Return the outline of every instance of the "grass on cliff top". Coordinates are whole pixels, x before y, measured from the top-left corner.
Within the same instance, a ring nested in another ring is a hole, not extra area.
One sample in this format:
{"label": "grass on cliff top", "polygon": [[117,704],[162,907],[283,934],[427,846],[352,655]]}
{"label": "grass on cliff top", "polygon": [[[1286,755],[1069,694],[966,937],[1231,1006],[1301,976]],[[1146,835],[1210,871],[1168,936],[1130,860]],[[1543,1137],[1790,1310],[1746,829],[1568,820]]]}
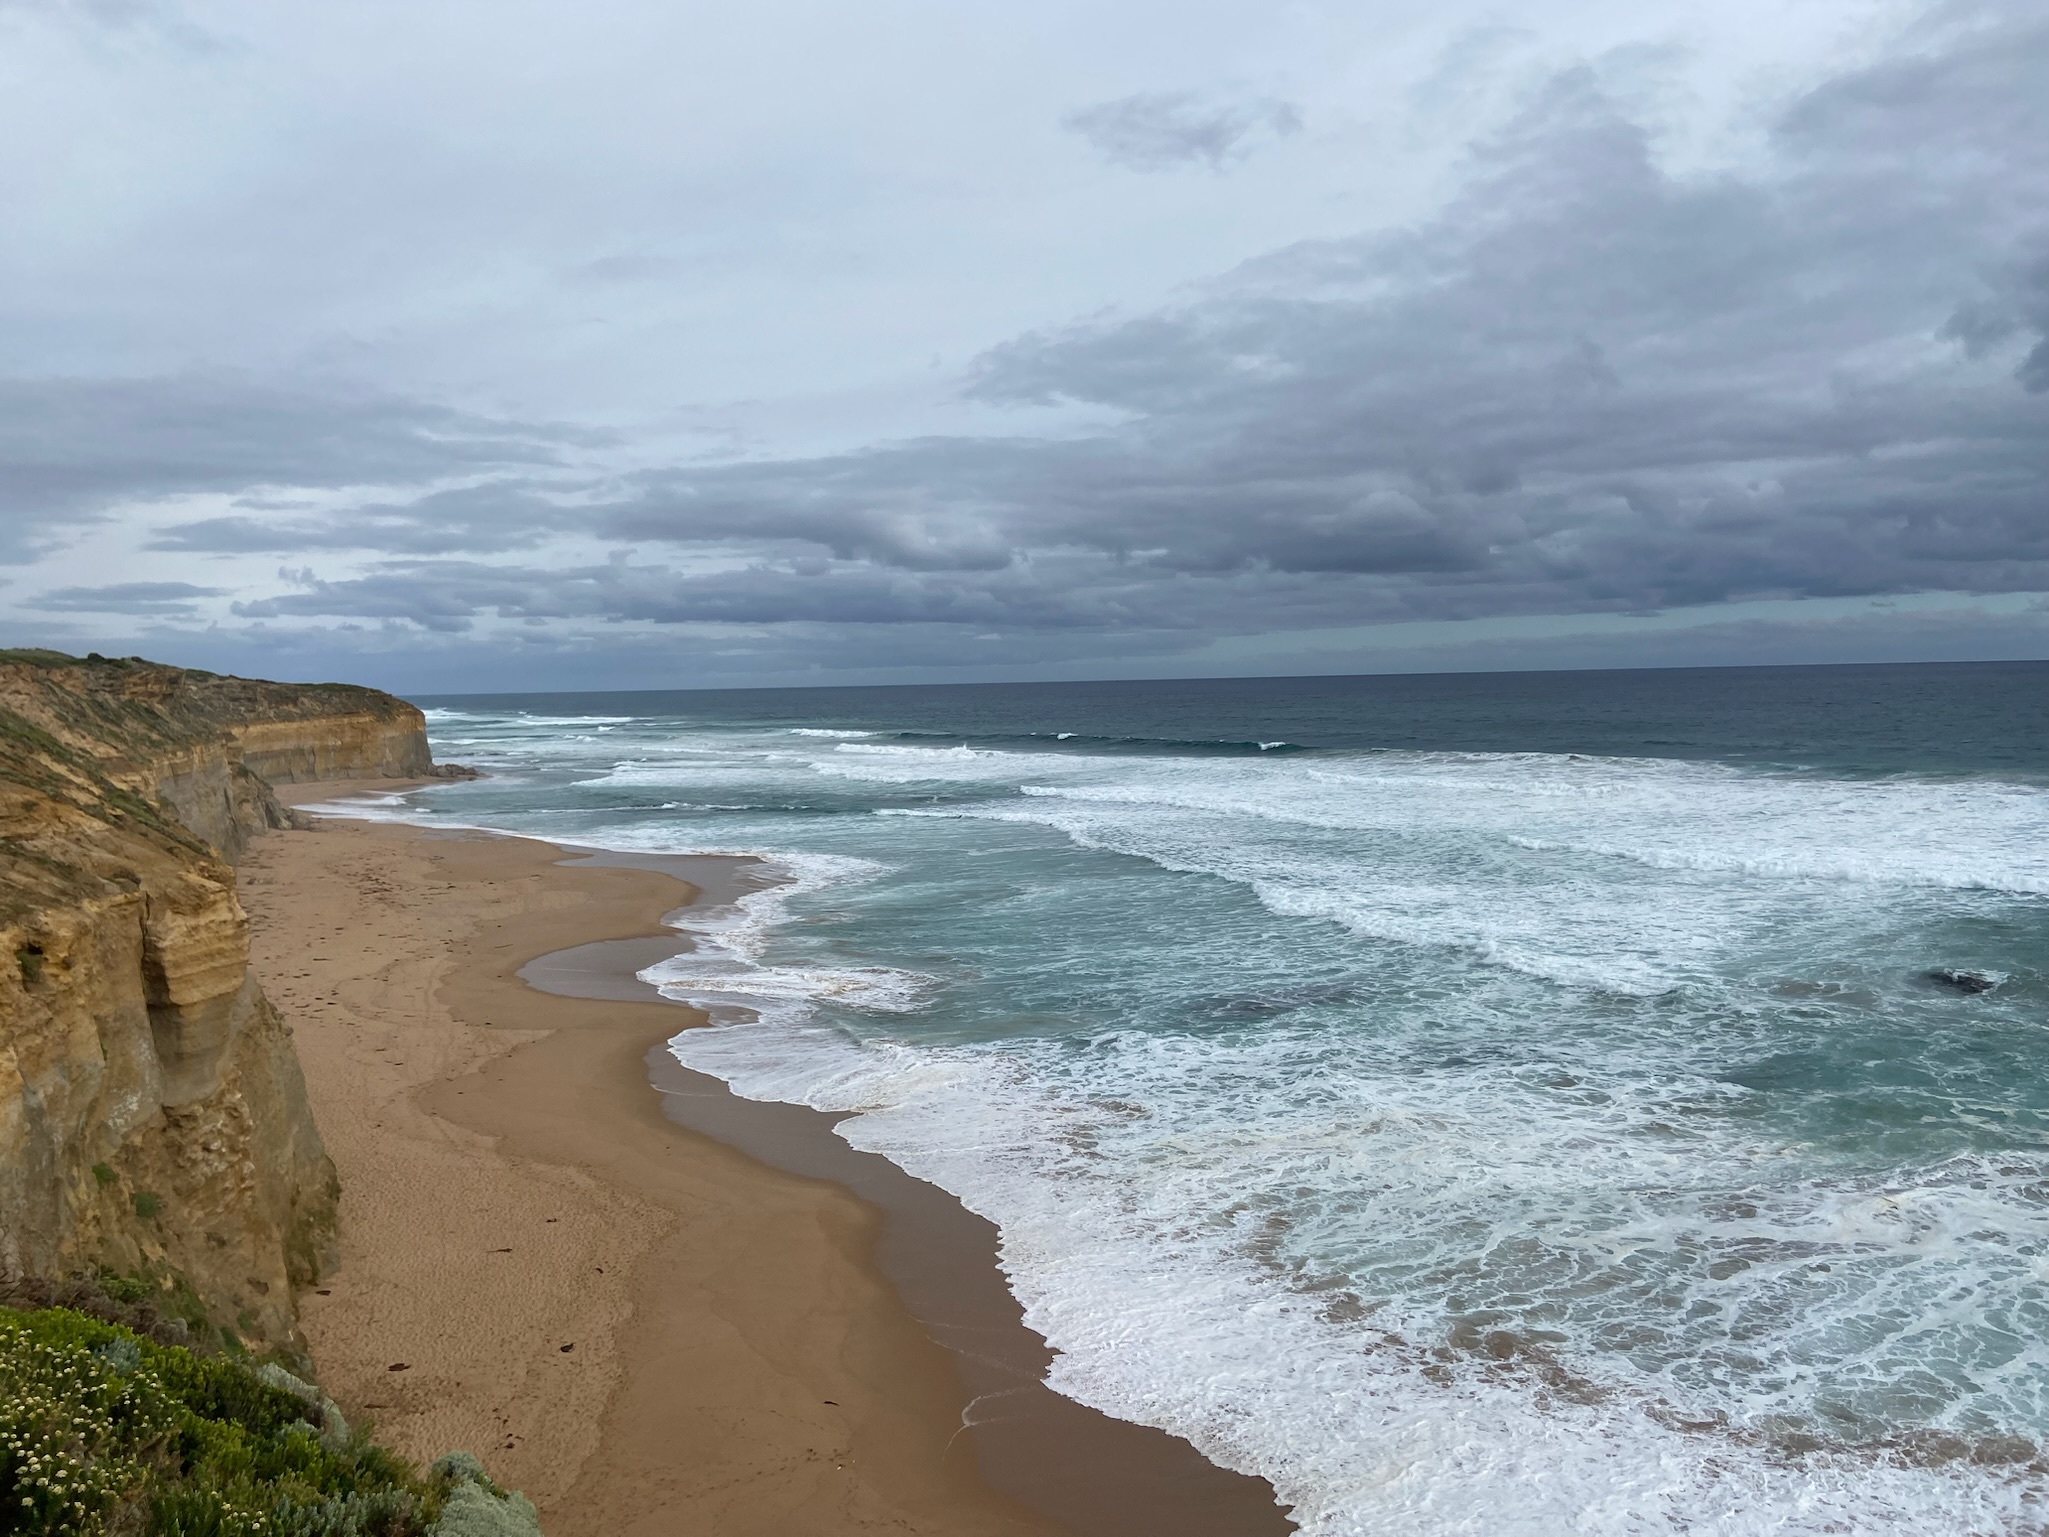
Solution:
{"label": "grass on cliff top", "polygon": [[[110,667],[120,669],[157,667],[170,665],[152,663],[139,656],[112,659],[93,651],[82,657],[47,648],[29,647],[25,648],[0,648],[0,663],[42,667],[64,667],[71,668]],[[198,669],[176,669],[193,678],[212,679],[220,675]]]}
{"label": "grass on cliff top", "polygon": [[244,684],[261,689],[341,692],[380,702],[394,697],[368,686],[335,681],[295,682],[243,678],[232,674],[220,674],[202,669],[155,662],[140,656],[107,657],[93,651],[81,657],[47,648],[0,648],[0,664],[53,669],[88,669],[155,672],[175,675],[197,683]]}
{"label": "grass on cliff top", "polygon": [[129,1329],[60,1307],[25,1311],[0,1306],[0,1534],[76,1537],[540,1537],[529,1503],[492,1485],[475,1459],[459,1452],[443,1459],[427,1475],[345,1426],[315,1392],[279,1371],[159,1343]]}

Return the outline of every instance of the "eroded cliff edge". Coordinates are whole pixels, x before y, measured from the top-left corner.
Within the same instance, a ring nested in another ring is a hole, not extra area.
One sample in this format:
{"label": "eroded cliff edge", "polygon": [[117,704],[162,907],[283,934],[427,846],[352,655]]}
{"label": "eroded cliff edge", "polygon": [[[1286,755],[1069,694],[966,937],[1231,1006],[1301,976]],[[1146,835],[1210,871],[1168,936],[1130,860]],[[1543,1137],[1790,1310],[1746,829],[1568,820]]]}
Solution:
{"label": "eroded cliff edge", "polygon": [[311,1116],[289,1029],[248,972],[248,932],[230,863],[258,830],[287,822],[270,784],[313,779],[422,777],[434,772],[419,711],[364,687],[264,683],[128,660],[0,650],[0,1272],[44,1278],[105,1271],[147,1280],[240,1341],[297,1348],[294,1288],[317,1279],[333,1237],[338,1186]]}

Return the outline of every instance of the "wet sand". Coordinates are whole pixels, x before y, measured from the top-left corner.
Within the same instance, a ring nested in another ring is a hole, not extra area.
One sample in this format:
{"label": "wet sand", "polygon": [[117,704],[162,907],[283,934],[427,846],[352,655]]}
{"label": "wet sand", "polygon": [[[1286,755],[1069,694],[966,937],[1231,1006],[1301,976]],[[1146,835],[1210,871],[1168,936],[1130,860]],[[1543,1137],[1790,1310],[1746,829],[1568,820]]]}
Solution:
{"label": "wet sand", "polygon": [[[807,1537],[846,1532],[1247,1537],[1289,1530],[1263,1482],[1216,1470],[1176,1438],[1101,1417],[1042,1388],[1045,1344],[1024,1327],[994,1265],[994,1232],[947,1195],[832,1137],[832,1118],[796,1107],[754,1105],[674,1063],[660,1044],[702,1015],[658,998],[632,972],[683,947],[659,919],[705,889],[718,902],[764,877],[749,861],[578,854],[536,842],[347,821],[263,839],[243,872],[260,978],[295,1026],[316,1114],[344,1181],[342,1264],[304,1307],[314,1358],[328,1387],[411,1456],[467,1447],[540,1504],[551,1537]],[[300,802],[361,789],[297,786]]]}

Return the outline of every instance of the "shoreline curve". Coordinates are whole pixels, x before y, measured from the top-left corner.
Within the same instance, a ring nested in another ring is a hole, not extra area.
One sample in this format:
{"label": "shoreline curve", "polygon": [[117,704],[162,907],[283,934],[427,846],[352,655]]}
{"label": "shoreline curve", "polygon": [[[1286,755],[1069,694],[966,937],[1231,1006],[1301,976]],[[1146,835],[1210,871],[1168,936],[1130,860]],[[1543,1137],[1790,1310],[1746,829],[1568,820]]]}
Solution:
{"label": "shoreline curve", "polygon": [[[1263,1537],[1293,1530],[1264,1481],[1218,1469],[1177,1436],[1101,1415],[1043,1386],[1046,1344],[1026,1327],[996,1264],[995,1230],[944,1192],[833,1136],[834,1115],[744,1100],[673,1061],[665,1043],[703,1014],[664,998],[632,973],[688,944],[688,932],[664,924],[710,887],[720,901],[758,884],[743,856],[616,855],[512,835],[325,817],[316,831],[266,836],[252,861],[248,895],[267,986],[276,975],[345,1184],[343,1268],[305,1302],[315,1358],[346,1405],[367,1410],[409,1452],[464,1432],[503,1480],[528,1488],[556,1537],[823,1534],[886,1527],[947,1537],[1065,1532],[1090,1537]],[[392,908],[380,949],[343,977],[316,941],[346,931],[343,909]],[[415,1235],[437,1209],[430,1183],[459,1173],[477,1206],[425,1245]],[[532,1256],[523,1287],[497,1285],[505,1270],[506,1251]],[[373,786],[292,786],[300,804]]]}

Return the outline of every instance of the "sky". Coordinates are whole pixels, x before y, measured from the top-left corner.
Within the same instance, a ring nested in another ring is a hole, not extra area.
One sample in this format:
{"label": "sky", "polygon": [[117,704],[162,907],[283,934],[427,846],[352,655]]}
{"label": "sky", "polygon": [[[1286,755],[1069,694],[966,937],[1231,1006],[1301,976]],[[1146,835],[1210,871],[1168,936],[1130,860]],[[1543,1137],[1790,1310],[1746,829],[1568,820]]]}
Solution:
{"label": "sky", "polygon": [[1523,0],[1036,0],[1031,4],[657,0],[0,0],[0,641],[427,692],[2049,657],[2049,13],[2035,0]]}

